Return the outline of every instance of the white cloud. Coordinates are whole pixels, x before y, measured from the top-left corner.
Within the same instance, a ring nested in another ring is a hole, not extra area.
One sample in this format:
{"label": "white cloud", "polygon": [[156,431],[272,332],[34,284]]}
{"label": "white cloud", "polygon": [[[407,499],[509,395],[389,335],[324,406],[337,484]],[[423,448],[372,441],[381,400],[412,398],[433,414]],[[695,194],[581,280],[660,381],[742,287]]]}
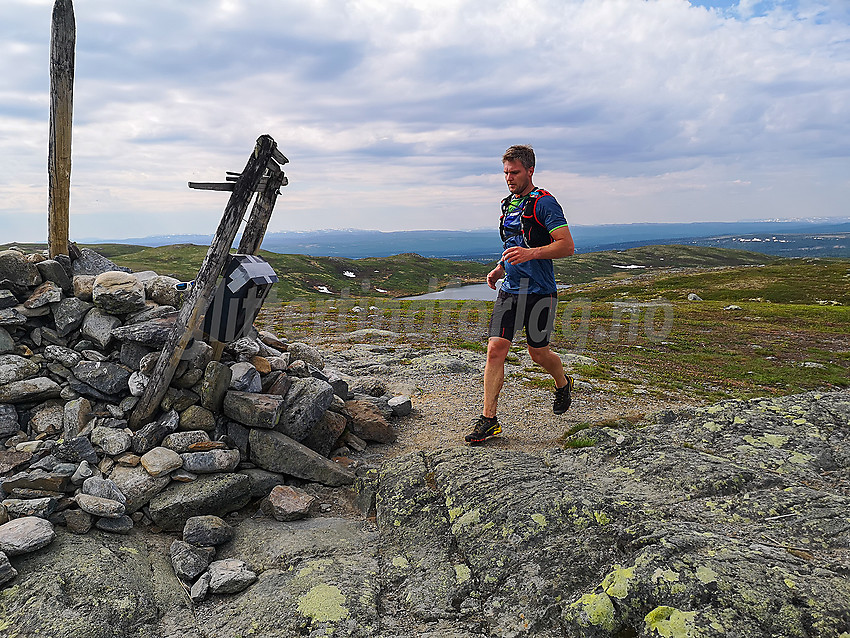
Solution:
{"label": "white cloud", "polygon": [[[271,133],[293,162],[285,169],[290,179],[272,223],[273,230],[329,227],[412,228],[479,227],[491,224],[503,189],[498,156],[509,143],[533,142],[539,157],[538,181],[570,205],[572,220],[580,223],[754,217],[753,208],[770,208],[772,217],[797,216],[810,204],[822,215],[846,214],[848,182],[836,165],[846,162],[850,140],[850,15],[841,1],[700,2],[710,9],[681,0],[535,0],[491,2],[480,0],[306,0],[269,3],[258,0],[122,3],[91,0],[76,5],[77,55],[71,232],[77,236],[137,236],[158,232],[211,232],[224,204],[221,195],[189,191],[185,182],[217,180],[243,166],[258,134]],[[0,182],[0,215],[31,220],[17,239],[41,239],[46,202],[47,64],[51,2],[4,0],[0,12],[0,143],[6,181]],[[28,224],[2,222],[19,234]]]}

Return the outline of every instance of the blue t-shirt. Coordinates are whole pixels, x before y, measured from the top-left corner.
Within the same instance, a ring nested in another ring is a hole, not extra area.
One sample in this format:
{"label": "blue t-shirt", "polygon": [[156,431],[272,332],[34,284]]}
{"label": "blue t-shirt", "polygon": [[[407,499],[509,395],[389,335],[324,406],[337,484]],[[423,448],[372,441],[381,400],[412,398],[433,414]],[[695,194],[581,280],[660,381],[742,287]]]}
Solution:
{"label": "blue t-shirt", "polygon": [[[505,275],[501,289],[507,293],[539,294],[551,294],[557,292],[552,259],[535,259],[515,266],[504,261]],[[513,195],[503,222],[508,236],[504,243],[504,249],[514,246],[528,247],[521,232],[521,215],[530,198],[526,196],[519,198]],[[550,195],[545,195],[538,198],[536,209],[537,218],[549,232],[568,225],[562,209],[554,197]]]}

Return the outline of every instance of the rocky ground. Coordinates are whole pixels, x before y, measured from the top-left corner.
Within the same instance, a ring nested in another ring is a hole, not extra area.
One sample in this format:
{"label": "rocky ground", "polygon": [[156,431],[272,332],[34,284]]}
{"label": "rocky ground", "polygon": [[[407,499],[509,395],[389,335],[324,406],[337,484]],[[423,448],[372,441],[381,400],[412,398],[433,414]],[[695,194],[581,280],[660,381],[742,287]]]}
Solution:
{"label": "rocky ground", "polygon": [[[850,390],[694,406],[641,391],[628,393],[579,375],[574,404],[565,416],[551,415],[551,394],[521,352],[511,360],[499,411],[505,434],[474,448],[461,443],[480,407],[483,354],[411,344],[397,334],[367,330],[304,345],[259,336],[225,352],[227,364],[210,360],[204,348],[186,365],[156,421],[135,432],[126,427],[135,380],[143,380],[157,354],[151,339],[159,319],[137,322],[129,311],[105,307],[118,296],[102,291],[81,304],[77,278],[58,284],[65,266],[39,261],[44,283],[7,284],[0,376],[0,414],[5,440],[0,546],[0,637],[187,638],[325,636],[429,637],[542,636],[690,637],[711,636],[850,638]],[[122,277],[147,310],[154,311],[137,281]],[[0,254],[18,273],[29,263],[17,254]],[[563,355],[567,368],[593,363],[578,355]],[[120,341],[141,332],[147,340],[142,348]]]}

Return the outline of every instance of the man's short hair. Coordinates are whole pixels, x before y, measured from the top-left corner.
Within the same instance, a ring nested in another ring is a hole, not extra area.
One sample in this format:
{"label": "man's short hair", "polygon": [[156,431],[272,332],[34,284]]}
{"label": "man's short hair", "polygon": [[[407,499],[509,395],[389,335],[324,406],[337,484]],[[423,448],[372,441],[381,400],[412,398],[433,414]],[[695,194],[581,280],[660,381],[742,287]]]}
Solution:
{"label": "man's short hair", "polygon": [[529,169],[534,167],[536,162],[535,154],[533,148],[529,145],[513,145],[506,150],[502,159],[503,163],[507,161],[520,161],[525,169]]}

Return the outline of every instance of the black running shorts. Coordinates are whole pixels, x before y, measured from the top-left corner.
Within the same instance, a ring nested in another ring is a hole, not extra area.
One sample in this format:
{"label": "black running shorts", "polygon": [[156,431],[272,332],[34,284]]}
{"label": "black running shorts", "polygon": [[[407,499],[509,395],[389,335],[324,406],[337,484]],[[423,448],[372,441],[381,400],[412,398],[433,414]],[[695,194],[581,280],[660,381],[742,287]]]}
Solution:
{"label": "black running shorts", "polygon": [[[515,332],[520,326],[525,328],[528,346],[538,348],[548,346],[554,324],[554,320],[557,310],[557,293],[545,295],[537,294],[518,294],[508,293],[500,290],[494,306],[489,329],[489,337],[500,337],[513,341]],[[518,316],[522,317],[519,324],[517,320]]]}

